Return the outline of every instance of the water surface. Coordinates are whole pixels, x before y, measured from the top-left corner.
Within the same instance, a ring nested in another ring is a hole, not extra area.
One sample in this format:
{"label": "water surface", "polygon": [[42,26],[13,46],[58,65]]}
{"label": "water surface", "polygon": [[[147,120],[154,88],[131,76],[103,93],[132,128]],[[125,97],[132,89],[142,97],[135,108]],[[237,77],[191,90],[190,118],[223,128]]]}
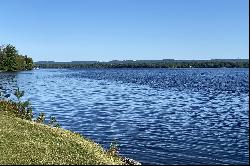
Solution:
{"label": "water surface", "polygon": [[15,73],[0,73],[0,88],[4,89],[5,93],[11,93],[11,89],[18,86],[25,91],[25,98],[30,100],[35,112],[45,112],[47,116],[55,116],[62,126],[64,128],[79,132],[108,148],[113,139],[117,139],[120,146],[120,154],[140,161],[145,164],[249,164],[249,131],[249,105],[249,74],[248,69],[83,69],[79,70],[63,69],[42,69]]}

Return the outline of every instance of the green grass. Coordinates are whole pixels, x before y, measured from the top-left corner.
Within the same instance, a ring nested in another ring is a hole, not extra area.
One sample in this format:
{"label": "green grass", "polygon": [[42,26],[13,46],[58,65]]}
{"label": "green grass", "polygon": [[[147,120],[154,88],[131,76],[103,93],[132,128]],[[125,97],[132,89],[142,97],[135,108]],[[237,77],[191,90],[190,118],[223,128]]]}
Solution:
{"label": "green grass", "polygon": [[64,129],[58,128],[53,128],[46,125],[26,120],[21,119],[4,111],[0,111],[0,164],[3,165],[25,164],[26,165],[39,165],[43,164],[47,165],[51,164],[62,165],[74,164],[89,165],[120,165],[124,164],[119,158],[109,155],[101,146],[90,140],[85,138],[80,135]]}

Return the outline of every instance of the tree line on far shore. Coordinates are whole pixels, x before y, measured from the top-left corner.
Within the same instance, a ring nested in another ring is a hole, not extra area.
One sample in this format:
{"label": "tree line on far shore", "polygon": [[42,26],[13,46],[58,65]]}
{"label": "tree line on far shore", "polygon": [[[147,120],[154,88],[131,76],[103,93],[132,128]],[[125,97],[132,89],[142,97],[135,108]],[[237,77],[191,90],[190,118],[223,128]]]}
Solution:
{"label": "tree line on far shore", "polygon": [[9,45],[4,45],[0,46],[0,71],[13,71],[28,70],[32,70],[34,66],[32,58],[31,58],[26,55],[22,56],[24,55],[19,54],[15,46],[8,44]]}
{"label": "tree line on far shore", "polygon": [[144,62],[126,62],[128,63],[120,62],[113,63],[111,62],[100,62],[89,64],[73,63],[47,62],[49,63],[42,62],[44,63],[35,63],[35,66],[41,68],[249,68],[249,60],[245,59],[243,60],[186,60],[180,61],[182,60],[172,61],[160,61],[156,62],[152,61]]}

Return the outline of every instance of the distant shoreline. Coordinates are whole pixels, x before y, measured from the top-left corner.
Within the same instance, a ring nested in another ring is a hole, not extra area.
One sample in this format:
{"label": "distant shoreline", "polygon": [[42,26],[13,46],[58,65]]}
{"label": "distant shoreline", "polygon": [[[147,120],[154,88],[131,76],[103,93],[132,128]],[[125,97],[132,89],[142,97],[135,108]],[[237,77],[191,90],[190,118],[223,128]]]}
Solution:
{"label": "distant shoreline", "polygon": [[181,60],[165,59],[163,60],[135,60],[137,61],[129,60],[120,61],[116,60],[107,62],[91,61],[79,61],[65,62],[43,61],[35,62],[35,68],[89,68],[249,68],[249,59],[223,59],[201,60]]}

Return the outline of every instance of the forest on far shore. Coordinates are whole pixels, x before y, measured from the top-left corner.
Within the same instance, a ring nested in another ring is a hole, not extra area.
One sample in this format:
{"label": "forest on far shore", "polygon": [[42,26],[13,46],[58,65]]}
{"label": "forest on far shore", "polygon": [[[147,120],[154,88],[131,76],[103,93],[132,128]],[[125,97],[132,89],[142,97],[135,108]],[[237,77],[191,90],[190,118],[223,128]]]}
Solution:
{"label": "forest on far shore", "polygon": [[171,60],[166,59],[168,60],[136,60],[138,61],[127,60],[121,61],[115,60],[107,62],[89,61],[83,61],[63,62],[45,61],[35,62],[35,66],[41,68],[249,68],[249,59],[223,59],[201,60]]}

